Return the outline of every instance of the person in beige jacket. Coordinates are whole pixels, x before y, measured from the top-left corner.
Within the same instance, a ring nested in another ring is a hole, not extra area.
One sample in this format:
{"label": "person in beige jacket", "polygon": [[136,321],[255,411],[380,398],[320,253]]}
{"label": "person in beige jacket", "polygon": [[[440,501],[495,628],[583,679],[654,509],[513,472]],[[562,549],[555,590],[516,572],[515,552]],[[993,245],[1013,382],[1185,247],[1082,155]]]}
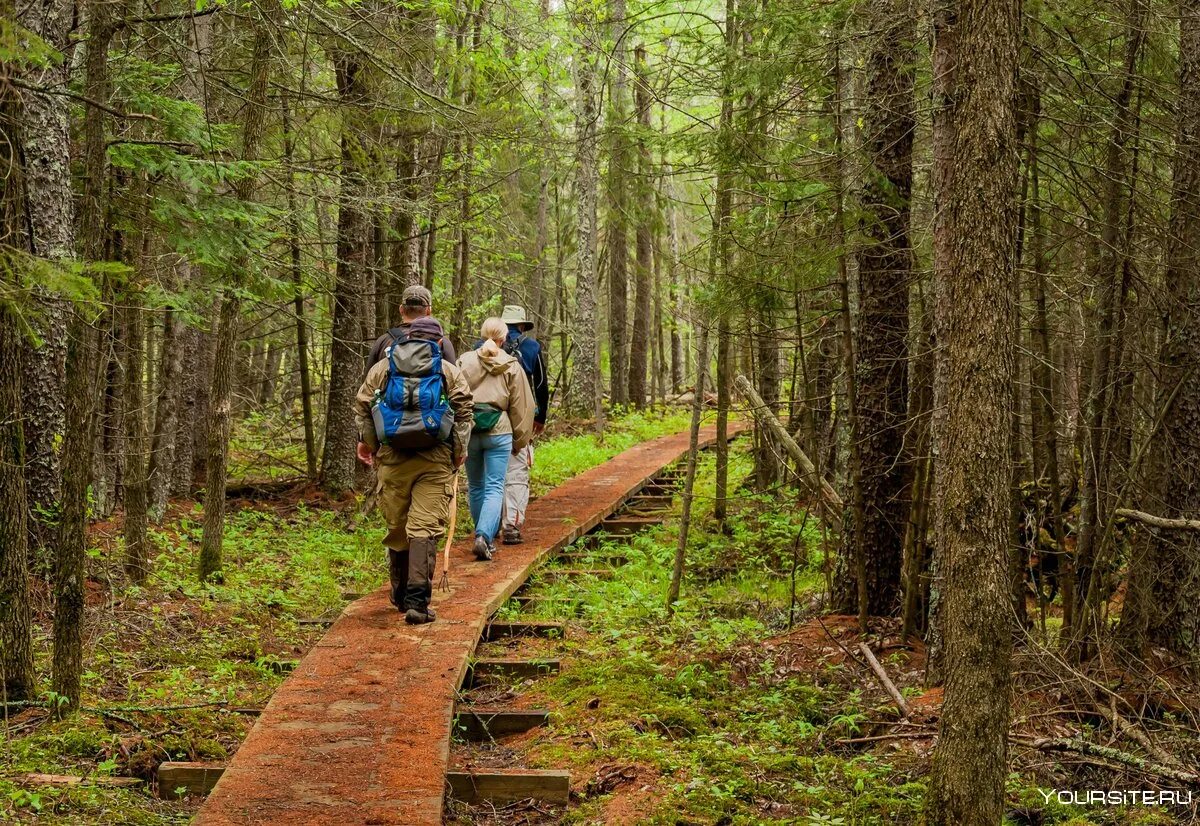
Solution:
{"label": "person in beige jacket", "polygon": [[491,560],[495,552],[494,539],[499,529],[504,497],[505,478],[510,456],[523,450],[532,440],[535,408],[532,391],[520,362],[502,349],[508,327],[501,319],[493,317],[485,320],[481,328],[482,344],[459,358],[458,365],[471,389],[474,403],[474,424],[470,438],[466,467],[468,479],[470,512],[475,525],[474,554],[482,561]]}

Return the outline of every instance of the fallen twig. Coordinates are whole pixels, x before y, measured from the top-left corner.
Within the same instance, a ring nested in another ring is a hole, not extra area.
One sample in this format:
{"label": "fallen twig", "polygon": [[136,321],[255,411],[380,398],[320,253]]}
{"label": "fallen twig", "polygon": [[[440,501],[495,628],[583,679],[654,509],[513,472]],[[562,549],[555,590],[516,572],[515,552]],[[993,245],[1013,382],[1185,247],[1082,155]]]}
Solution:
{"label": "fallen twig", "polygon": [[897,705],[902,717],[906,718],[910,716],[909,706],[901,693],[894,684],[881,664],[877,659],[866,643],[860,642],[857,647],[867,660],[869,667],[885,690]]}
{"label": "fallen twig", "polygon": [[866,736],[861,737],[840,739],[833,741],[838,745],[851,745],[872,742],[902,739],[922,739],[933,738],[937,733],[931,729],[930,730],[918,732],[896,732],[887,734]]}
{"label": "fallen twig", "polygon": [[1171,518],[1154,515],[1139,510],[1123,508],[1114,509],[1114,516],[1135,520],[1154,527],[1177,530],[1200,530],[1200,519]]}
{"label": "fallen twig", "polygon": [[1194,784],[1200,781],[1200,774],[1154,763],[1132,754],[1108,747],[1073,738],[1045,738],[1025,742],[1041,752],[1066,752],[1097,757],[1126,766],[1146,775],[1164,778],[1183,783]]}

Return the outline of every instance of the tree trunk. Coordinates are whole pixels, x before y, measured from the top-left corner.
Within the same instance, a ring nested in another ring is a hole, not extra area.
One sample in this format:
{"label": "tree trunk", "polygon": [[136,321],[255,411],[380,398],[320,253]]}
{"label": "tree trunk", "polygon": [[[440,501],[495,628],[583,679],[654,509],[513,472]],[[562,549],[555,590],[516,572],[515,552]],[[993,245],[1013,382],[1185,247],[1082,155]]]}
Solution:
{"label": "tree trunk", "polygon": [[[169,307],[165,314],[161,348],[159,389],[155,411],[155,421],[149,465],[149,514],[156,524],[161,524],[165,514],[172,479],[179,426],[179,409],[182,395],[185,326],[179,311]],[[180,269],[188,270],[187,264]]]}
{"label": "tree trunk", "polygon": [[126,399],[127,409],[124,419],[126,464],[123,533],[125,541],[125,572],[134,584],[143,584],[148,574],[148,564],[146,442],[144,403],[144,313],[140,306],[142,290],[134,286],[126,290],[124,361],[122,395]]}
{"label": "tree trunk", "polygon": [[[56,537],[55,525],[61,487],[61,444],[65,423],[65,369],[69,307],[64,299],[36,288],[34,294],[39,314],[34,326],[41,343],[27,350],[24,365],[22,408],[24,412],[25,478],[30,514],[31,550],[43,569],[51,568],[50,552]],[[24,191],[23,196],[29,251],[35,256],[55,263],[73,258],[75,250],[75,218],[70,163],[71,155],[68,98],[22,90],[19,144],[23,158]],[[65,87],[69,76],[74,4],[65,0],[53,0],[19,5],[19,24],[65,55],[45,66],[29,66],[26,80],[36,87],[49,88]]]}
{"label": "tree trunk", "polygon": [[935,370],[934,454],[937,458],[934,513],[941,581],[939,615],[945,698],[932,765],[925,815],[931,825],[999,824],[1004,816],[1011,687],[1011,633],[1007,581],[1010,482],[1008,467],[1014,357],[1013,323],[1017,169],[1016,88],[1020,34],[1019,0],[941,0],[934,15],[934,183],[936,218],[934,229],[935,337],[939,350]]}
{"label": "tree trunk", "polygon": [[642,409],[646,404],[648,392],[647,375],[651,337],[653,279],[652,242],[653,209],[655,200],[651,183],[651,160],[647,142],[650,129],[650,92],[646,70],[646,57],[644,48],[640,46],[635,49],[635,94],[637,123],[639,128],[637,139],[638,177],[636,187],[637,197],[637,221],[635,233],[636,271],[634,313],[631,339],[629,343],[628,400],[635,408]]}
{"label": "tree trunk", "polygon": [[[25,439],[23,431],[22,383],[26,344],[20,333],[21,322],[9,307],[0,307],[0,412],[0,519],[0,687],[4,700],[26,700],[36,696],[36,675],[34,664],[28,569],[28,537],[25,467]],[[0,80],[0,245],[17,247],[22,241],[22,225],[27,219],[21,206],[25,196],[20,141],[15,128],[22,120],[20,97],[15,87],[5,80]],[[11,20],[14,11],[11,0],[0,0],[0,12],[6,20]]]}
{"label": "tree trunk", "polygon": [[691,417],[689,433],[689,448],[682,501],[682,512],[667,600],[667,610],[670,615],[679,597],[685,565],[694,495],[698,455],[699,433],[704,402],[704,366],[708,360],[708,326],[699,320],[700,311],[698,307],[696,312],[698,329],[697,378],[691,408]]}
{"label": "tree trunk", "polygon": [[597,344],[596,263],[596,242],[598,167],[596,130],[597,110],[595,87],[596,58],[589,43],[594,33],[594,26],[585,12],[582,20],[576,22],[586,40],[575,56],[577,165],[577,250],[578,270],[576,280],[577,312],[574,325],[575,341],[574,374],[566,407],[573,415],[594,417],[598,429],[603,427],[603,412],[599,372],[599,356]]}
{"label": "tree trunk", "polygon": [[[1166,328],[1160,350],[1157,406],[1161,420],[1161,433],[1151,447],[1149,502],[1144,509],[1168,517],[1196,517],[1200,512],[1200,369],[1200,223],[1200,0],[1180,0],[1179,100],[1176,109],[1177,129],[1165,279],[1169,295]],[[1121,619],[1121,635],[1130,647],[1140,652],[1147,645],[1164,648],[1192,662],[1200,652],[1200,537],[1193,531],[1166,531],[1157,528],[1136,545],[1131,565],[1130,583]]]}
{"label": "tree trunk", "polygon": [[609,356],[611,401],[614,406],[625,405],[630,401],[628,367],[630,355],[630,339],[628,327],[628,273],[629,173],[632,166],[627,132],[628,108],[626,0],[609,0],[609,29],[613,40],[610,70],[612,76],[608,122],[610,148],[607,182],[607,205],[606,238],[609,290]]}
{"label": "tree trunk", "polygon": [[902,456],[908,389],[908,358],[909,290],[912,277],[912,254],[909,237],[914,121],[915,16],[907,0],[872,0],[868,13],[871,44],[868,51],[861,151],[866,165],[860,219],[861,246],[858,250],[858,320],[855,347],[856,416],[861,480],[862,522],[855,525],[855,543],[865,558],[867,614],[888,617],[898,611],[907,505],[908,469]]}
{"label": "tree trunk", "polygon": [[[294,144],[287,92],[281,92],[281,111],[283,122],[285,160],[287,164],[287,200],[289,217],[288,232],[289,260],[293,292],[293,308],[296,324],[296,349],[303,423],[307,477],[311,480],[317,479],[317,454],[312,397],[312,383],[309,359],[309,348],[300,242],[300,227],[293,160]],[[400,296],[398,294],[388,302],[398,308]]]}
{"label": "tree trunk", "polygon": [[363,273],[367,264],[367,220],[361,209],[365,184],[361,163],[364,152],[360,129],[356,122],[366,101],[366,78],[358,56],[347,52],[336,52],[334,58],[339,98],[344,107],[341,140],[341,161],[339,211],[337,235],[337,260],[333,301],[332,337],[322,477],[322,488],[336,494],[349,490],[354,483],[356,428],[351,402],[362,376],[361,337],[357,313]]}
{"label": "tree trunk", "polygon": [[[232,424],[232,394],[241,308],[240,288],[245,278],[245,260],[236,265],[232,283],[221,299],[213,338],[212,383],[209,395],[209,411],[203,531],[199,556],[198,575],[203,582],[221,569],[229,442]],[[262,17],[253,17],[254,36],[242,128],[242,160],[256,160],[263,132],[273,44],[273,29],[280,9],[276,3],[261,8]],[[250,201],[256,185],[255,175],[247,175],[235,184],[235,193],[239,200]]]}

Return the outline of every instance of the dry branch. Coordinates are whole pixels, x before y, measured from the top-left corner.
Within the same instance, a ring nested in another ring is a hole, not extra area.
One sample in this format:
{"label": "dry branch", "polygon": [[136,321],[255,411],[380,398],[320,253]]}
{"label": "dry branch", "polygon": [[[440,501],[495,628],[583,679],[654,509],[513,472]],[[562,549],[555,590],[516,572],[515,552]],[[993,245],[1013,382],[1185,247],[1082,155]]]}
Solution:
{"label": "dry branch", "polygon": [[1047,738],[1032,741],[1031,745],[1039,751],[1048,752],[1068,752],[1095,757],[1121,764],[1146,775],[1154,776],[1189,784],[1200,782],[1200,774],[1153,763],[1135,755],[1108,747],[1076,739],[1062,738]]}
{"label": "dry branch", "polygon": [[861,641],[858,646],[859,651],[865,656],[871,670],[881,685],[896,704],[902,716],[906,718],[910,716],[910,709],[905,699],[890,678],[884,668],[867,645]]}
{"label": "dry branch", "polygon": [[839,520],[845,504],[832,486],[817,473],[815,465],[791,436],[744,375],[738,375],[735,379],[735,386],[750,403],[752,414],[771,434],[803,471],[802,480],[812,492],[820,496],[831,516]]}
{"label": "dry branch", "polygon": [[1183,518],[1169,518],[1155,515],[1133,509],[1119,508],[1114,511],[1115,516],[1135,520],[1154,527],[1175,530],[1200,530],[1200,520]]}

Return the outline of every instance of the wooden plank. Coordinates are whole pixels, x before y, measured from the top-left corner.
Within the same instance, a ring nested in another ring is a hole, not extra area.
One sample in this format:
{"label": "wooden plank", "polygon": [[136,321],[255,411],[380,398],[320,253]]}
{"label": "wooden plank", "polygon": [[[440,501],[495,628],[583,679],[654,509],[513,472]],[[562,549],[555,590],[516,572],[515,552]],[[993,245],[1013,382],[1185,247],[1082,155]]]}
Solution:
{"label": "wooden plank", "polygon": [[673,504],[674,496],[663,494],[648,494],[634,496],[627,500],[627,506],[632,509],[635,508],[668,508]]}
{"label": "wooden plank", "polygon": [[59,787],[81,785],[109,787],[135,787],[143,785],[145,781],[141,778],[100,775],[81,776],[35,773],[27,773],[16,778],[18,782],[24,784]]}
{"label": "wooden plank", "polygon": [[504,769],[492,769],[486,771],[464,772],[453,771],[447,773],[451,796],[463,802],[471,804],[480,802],[509,803],[530,798],[550,803],[565,804],[569,802],[570,788],[570,772],[558,770]]}
{"label": "wooden plank", "polygon": [[484,658],[477,660],[471,664],[466,680],[468,686],[478,685],[483,682],[494,681],[525,680],[558,673],[560,669],[560,661],[547,659],[500,659]]}
{"label": "wooden plank", "polygon": [[544,709],[460,708],[455,712],[454,731],[469,742],[485,742],[525,732],[548,724],[549,712]]}
{"label": "wooden plank", "polygon": [[225,770],[225,764],[196,762],[164,762],[158,767],[157,777],[159,797],[166,799],[177,799],[180,795],[179,790],[184,789],[183,795],[207,795],[215,786]]}
{"label": "wooden plank", "polygon": [[581,537],[568,547],[573,551],[595,549],[607,544],[612,545],[628,545],[632,538],[630,534],[621,535],[600,533],[593,533]]}
{"label": "wooden plank", "polygon": [[526,637],[561,638],[565,632],[565,628],[562,622],[547,622],[526,621],[522,622],[492,621],[485,627],[480,639],[484,641],[490,641],[498,639],[514,637]]}

